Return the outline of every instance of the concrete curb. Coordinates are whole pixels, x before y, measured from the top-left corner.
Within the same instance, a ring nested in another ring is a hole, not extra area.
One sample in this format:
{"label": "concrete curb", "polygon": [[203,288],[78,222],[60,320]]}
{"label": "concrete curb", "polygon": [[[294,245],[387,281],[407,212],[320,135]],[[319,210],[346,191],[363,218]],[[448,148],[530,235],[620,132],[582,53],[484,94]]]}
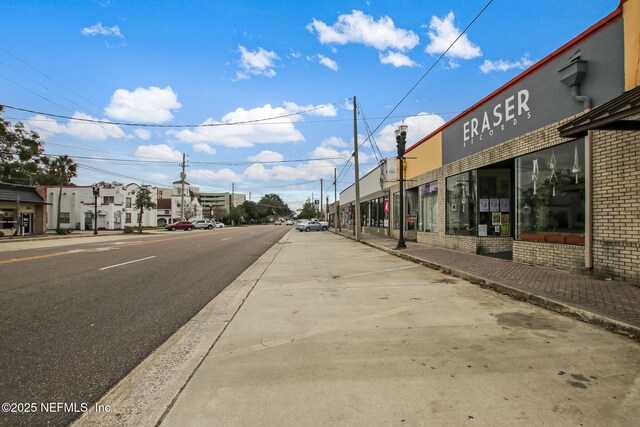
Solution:
{"label": "concrete curb", "polygon": [[75,427],[94,426],[157,426],[171,408],[175,401],[240,309],[266,270],[278,254],[293,231],[292,229],[257,260],[157,349],[114,386],[85,413],[71,425]]}
{"label": "concrete curb", "polygon": [[[360,243],[386,252],[409,261],[437,270],[455,277],[461,278],[470,282],[522,301],[530,303],[605,329],[612,332],[640,341],[640,328],[620,321],[551,299],[547,297],[538,295],[462,271],[435,263],[370,242],[361,239]],[[335,234],[355,241],[355,238],[336,233]]]}

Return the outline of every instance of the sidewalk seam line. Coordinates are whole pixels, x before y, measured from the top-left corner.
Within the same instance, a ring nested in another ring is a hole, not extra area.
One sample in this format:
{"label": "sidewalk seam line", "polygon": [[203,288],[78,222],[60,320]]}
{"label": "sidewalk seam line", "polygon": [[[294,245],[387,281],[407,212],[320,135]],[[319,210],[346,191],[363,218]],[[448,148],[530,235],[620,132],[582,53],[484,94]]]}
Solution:
{"label": "sidewalk seam line", "polygon": [[226,330],[251,294],[258,283],[261,279],[268,268],[273,262],[283,247],[285,242],[289,240],[293,230],[291,230],[273,246],[280,245],[277,249],[277,251],[270,261],[263,269],[259,276],[255,281],[236,309],[233,314],[225,324],[221,331],[218,335],[205,354],[203,355],[198,364],[188,377],[186,381],[178,391],[154,426],[159,427],[169,413],[184,390],[190,382],[203,363],[207,358],[220,339],[224,334]]}

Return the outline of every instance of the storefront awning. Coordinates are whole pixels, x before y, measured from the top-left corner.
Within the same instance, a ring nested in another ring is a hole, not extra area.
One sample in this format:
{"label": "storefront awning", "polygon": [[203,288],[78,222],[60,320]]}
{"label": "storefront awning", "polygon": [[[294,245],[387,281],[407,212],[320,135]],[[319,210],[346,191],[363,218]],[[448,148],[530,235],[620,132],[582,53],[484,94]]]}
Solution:
{"label": "storefront awning", "polygon": [[640,114],[640,86],[639,86],[602,105],[558,128],[561,137],[567,137],[576,138],[585,136],[589,130],[640,130],[640,120],[631,120],[627,118]]}

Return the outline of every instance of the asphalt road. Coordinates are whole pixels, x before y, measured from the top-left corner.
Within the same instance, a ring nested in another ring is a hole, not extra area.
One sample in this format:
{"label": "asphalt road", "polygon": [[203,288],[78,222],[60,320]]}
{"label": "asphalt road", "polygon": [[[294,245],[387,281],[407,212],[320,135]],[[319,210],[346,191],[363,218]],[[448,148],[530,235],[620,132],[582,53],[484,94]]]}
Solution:
{"label": "asphalt road", "polygon": [[116,241],[97,243],[91,239],[80,245],[0,252],[0,403],[12,403],[11,412],[0,413],[0,425],[23,426],[46,425],[66,425],[82,413],[185,323],[286,233],[291,227],[256,226],[244,228],[167,233],[139,238],[132,236]]}

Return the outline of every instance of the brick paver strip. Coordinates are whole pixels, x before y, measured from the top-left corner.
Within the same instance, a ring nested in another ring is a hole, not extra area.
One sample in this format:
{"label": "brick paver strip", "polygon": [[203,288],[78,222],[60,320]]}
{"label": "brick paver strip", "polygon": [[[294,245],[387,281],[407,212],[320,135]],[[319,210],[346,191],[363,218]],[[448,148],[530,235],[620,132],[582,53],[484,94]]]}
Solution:
{"label": "brick paver strip", "polygon": [[[413,259],[434,268],[460,273],[471,277],[464,277],[512,295],[555,310],[571,314],[582,319],[618,332],[640,338],[640,287],[626,282],[602,280],[544,267],[536,266],[495,258],[429,246],[407,241],[407,249],[395,251],[396,241],[385,237],[362,235],[361,242],[380,247],[397,255]],[[352,234],[341,232],[343,236],[353,238]],[[572,312],[571,307],[578,309]]]}

